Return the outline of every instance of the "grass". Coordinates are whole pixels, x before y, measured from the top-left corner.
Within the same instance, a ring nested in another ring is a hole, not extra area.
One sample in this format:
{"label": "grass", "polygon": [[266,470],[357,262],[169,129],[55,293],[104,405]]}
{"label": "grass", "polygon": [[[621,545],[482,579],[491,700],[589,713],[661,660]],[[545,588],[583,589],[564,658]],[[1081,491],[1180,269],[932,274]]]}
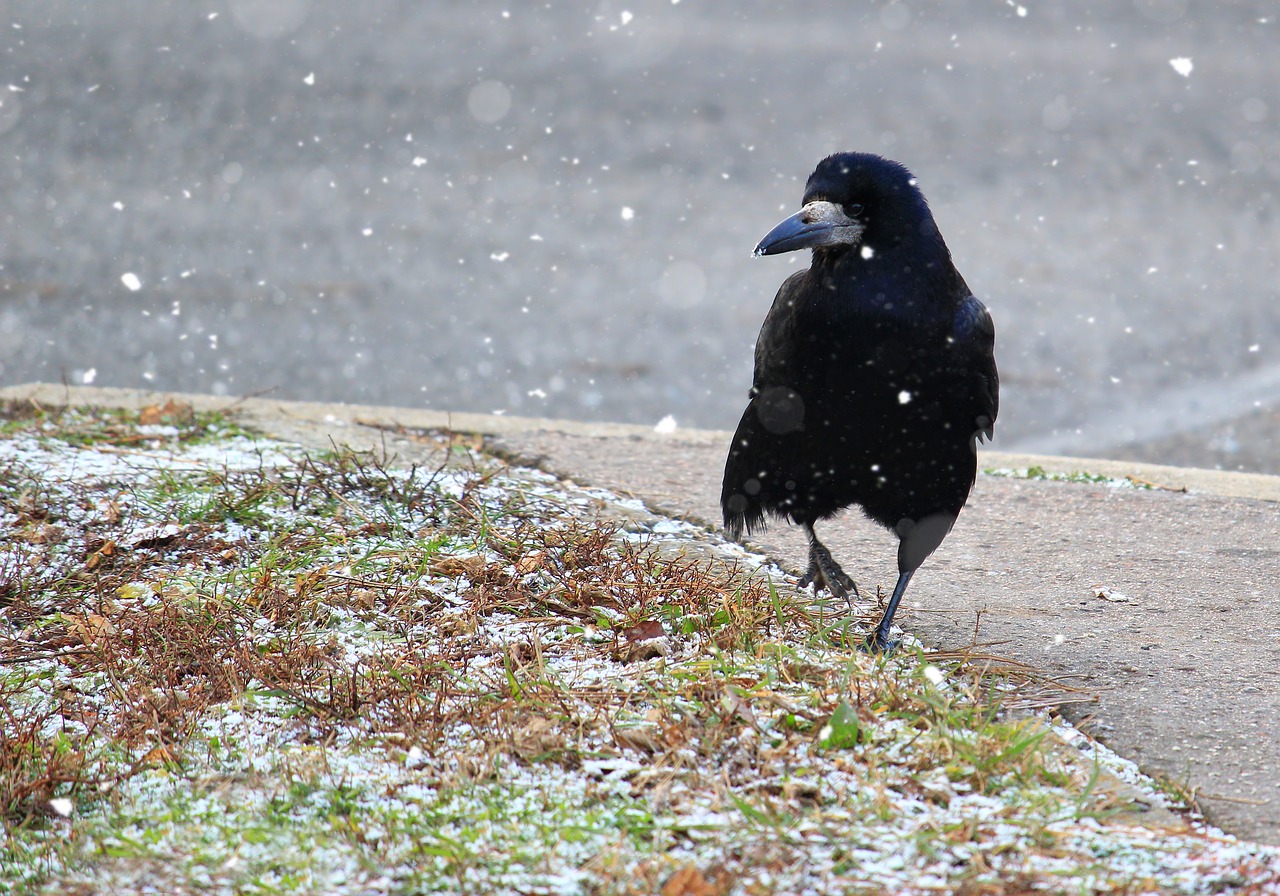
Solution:
{"label": "grass", "polygon": [[785,577],[689,525],[653,518],[609,495],[502,465],[451,436],[426,434],[415,464],[381,453],[280,444],[174,406],[136,415],[7,407],[0,415],[0,523],[5,533],[0,574],[0,891],[312,893],[580,893],[584,894],[875,893],[895,888],[993,894],[1043,890],[1100,893],[1225,891],[1278,878],[1275,853],[1194,829],[1144,830],[1118,814],[1130,806],[1098,783],[1106,753],[1063,747],[1042,707],[1069,696],[1022,667],[975,654],[907,650],[887,659],[858,652],[863,619],[814,603]]}
{"label": "grass", "polygon": [[231,414],[215,411],[196,411],[191,406],[171,400],[135,411],[112,408],[77,407],[45,407],[30,401],[0,400],[0,437],[34,436],[54,438],[61,443],[83,447],[102,446],[119,447],[145,444],[154,447],[161,443],[196,444],[219,441],[248,434]]}
{"label": "grass", "polygon": [[1050,471],[1039,465],[1034,465],[1021,469],[1002,468],[984,468],[984,474],[999,477],[1045,481],[1098,484],[1114,487],[1148,490],[1159,487],[1152,483],[1132,475],[1120,478],[1078,470],[1068,472]]}

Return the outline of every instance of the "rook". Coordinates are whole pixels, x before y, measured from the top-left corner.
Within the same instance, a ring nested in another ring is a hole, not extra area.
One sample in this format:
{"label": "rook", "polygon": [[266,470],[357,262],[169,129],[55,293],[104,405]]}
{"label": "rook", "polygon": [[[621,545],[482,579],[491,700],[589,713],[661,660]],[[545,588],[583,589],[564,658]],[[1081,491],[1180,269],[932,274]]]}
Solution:
{"label": "rook", "polygon": [[775,226],[754,250],[760,256],[812,248],[812,264],[784,281],[763,324],[756,346],[753,386],[726,460],[721,499],[725,528],[734,539],[763,527],[766,514],[804,526],[809,538],[809,568],[801,582],[846,598],[856,587],[816,536],[814,525],[853,504],[898,536],[898,580],[883,616],[866,646],[879,652],[896,646],[888,637],[895,613],[913,573],[944,539],[967,500],[976,476],[976,440],[991,437],[999,405],[992,318],[959,274],[915,179],[903,165],[871,154],[839,153],[822,160],[808,180],[800,211]]}

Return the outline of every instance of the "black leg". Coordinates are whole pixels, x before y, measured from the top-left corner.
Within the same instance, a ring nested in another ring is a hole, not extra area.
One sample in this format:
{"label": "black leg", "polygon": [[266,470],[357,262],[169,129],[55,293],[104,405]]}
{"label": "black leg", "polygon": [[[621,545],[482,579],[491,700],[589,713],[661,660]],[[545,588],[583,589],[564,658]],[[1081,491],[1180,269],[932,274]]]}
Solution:
{"label": "black leg", "polygon": [[856,597],[860,597],[856,584],[841,568],[824,545],[818,540],[812,524],[806,523],[804,528],[808,531],[810,545],[808,569],[797,585],[802,589],[814,584],[816,590],[826,590],[834,596],[845,599],[848,603],[850,591]]}
{"label": "black leg", "polygon": [[915,570],[911,569],[901,572],[885,612],[873,633],[869,636],[864,645],[865,651],[873,653],[886,653],[894,651],[901,644],[900,640],[891,639],[890,632],[894,616],[908,584]]}

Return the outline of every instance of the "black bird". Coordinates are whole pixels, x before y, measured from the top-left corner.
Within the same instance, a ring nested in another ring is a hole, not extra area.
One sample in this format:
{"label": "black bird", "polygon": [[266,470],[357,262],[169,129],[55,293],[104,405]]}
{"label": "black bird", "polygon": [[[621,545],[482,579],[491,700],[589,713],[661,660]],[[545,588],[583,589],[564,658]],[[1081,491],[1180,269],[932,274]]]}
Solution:
{"label": "black bird", "polygon": [[866,153],[839,153],[822,160],[807,181],[800,211],[775,226],[754,249],[757,257],[812,248],[812,264],[784,281],[763,324],[756,346],[753,387],[726,460],[721,499],[726,531],[735,539],[764,527],[766,513],[804,526],[809,536],[809,566],[801,582],[846,598],[857,589],[816,535],[813,525],[856,503],[872,519],[897,534],[899,576],[884,615],[865,646],[883,652],[897,645],[888,637],[895,612],[912,575],[948,534],[976,480],[976,440],[992,437],[999,405],[992,318],[959,274],[913,175],[897,162]]}

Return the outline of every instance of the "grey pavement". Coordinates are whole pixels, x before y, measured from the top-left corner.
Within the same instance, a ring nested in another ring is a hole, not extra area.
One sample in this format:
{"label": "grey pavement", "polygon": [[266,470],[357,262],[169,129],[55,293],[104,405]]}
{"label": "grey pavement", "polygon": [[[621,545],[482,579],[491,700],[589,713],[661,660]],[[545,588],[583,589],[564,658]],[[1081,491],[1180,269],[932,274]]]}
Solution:
{"label": "grey pavement", "polygon": [[965,278],[995,313],[1003,386],[1000,446],[1280,472],[1280,228],[1280,81],[1274,72],[1278,21],[1271,0],[1218,4],[1171,1],[951,4],[927,0],[854,4],[597,0],[586,3],[424,2],[418,0],[5,0],[0,22],[0,384],[46,381],[441,408],[651,425],[670,413],[684,426],[732,427],[749,383],[753,338],[778,285],[802,258],[750,259],[756,240],[799,200],[804,178],[821,156],[838,148],[879,151],[914,169]]}
{"label": "grey pavement", "polygon": [[[930,645],[951,649],[980,644],[989,652],[1019,660],[1096,695],[1095,701],[1062,709],[1122,755],[1194,788],[1211,822],[1244,838],[1280,844],[1280,477],[1197,470],[1140,463],[985,452],[979,458],[983,469],[1041,467],[1050,472],[1087,472],[1117,479],[1133,476],[1151,489],[980,475],[973,497],[947,540],[916,576],[899,618],[902,625]],[[485,433],[487,444],[512,460],[539,466],[567,478],[638,497],[655,510],[715,526],[720,472],[730,434],[696,429],[657,434],[652,428],[380,407],[229,399],[183,395],[197,407],[233,408],[265,431],[288,439],[292,428],[322,426],[338,443],[376,443],[385,426]],[[824,540],[866,593],[891,586],[896,573],[892,537],[851,512],[823,527]],[[64,403],[138,407],[159,399],[156,393],[47,386],[3,388],[0,397]],[[805,559],[805,540],[792,527],[774,526],[753,545],[792,570]]]}

